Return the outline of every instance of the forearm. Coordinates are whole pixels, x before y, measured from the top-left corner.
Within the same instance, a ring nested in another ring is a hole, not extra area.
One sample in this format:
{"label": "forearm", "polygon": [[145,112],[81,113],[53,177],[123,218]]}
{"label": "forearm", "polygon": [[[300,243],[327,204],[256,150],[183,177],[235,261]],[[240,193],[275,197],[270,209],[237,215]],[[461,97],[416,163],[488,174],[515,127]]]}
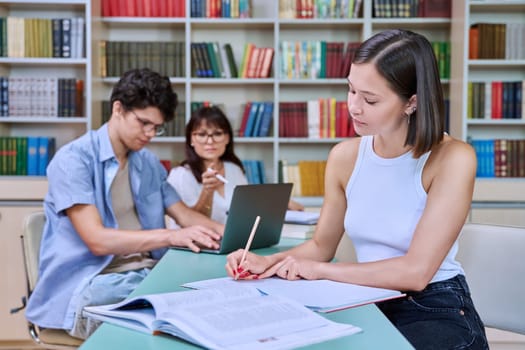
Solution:
{"label": "forearm", "polygon": [[172,230],[163,229],[147,230],[122,230],[106,228],[101,228],[96,236],[100,239],[94,239],[86,243],[93,254],[98,256],[111,255],[123,255],[141,252],[146,252],[160,248],[171,246],[176,232]]}
{"label": "forearm", "polygon": [[373,262],[361,263],[347,263],[349,262],[334,263],[326,262],[317,265],[319,279],[327,279],[342,282],[404,291],[413,290],[422,290],[429,282],[433,274],[421,268],[419,264],[411,263],[407,256],[402,256]]}
{"label": "forearm", "polygon": [[201,192],[197,202],[196,203],[192,208],[193,209],[204,215],[208,217],[211,217],[213,202],[214,191],[206,190],[208,189],[203,188]]}

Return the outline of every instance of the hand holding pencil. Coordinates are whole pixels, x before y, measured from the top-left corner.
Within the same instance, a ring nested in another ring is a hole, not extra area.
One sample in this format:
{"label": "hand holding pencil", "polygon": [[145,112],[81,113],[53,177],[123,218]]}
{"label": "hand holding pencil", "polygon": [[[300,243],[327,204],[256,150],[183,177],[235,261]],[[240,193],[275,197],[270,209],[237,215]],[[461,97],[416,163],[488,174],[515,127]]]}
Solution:
{"label": "hand holding pencil", "polygon": [[245,247],[240,261],[237,270],[235,273],[234,279],[237,280],[242,273],[241,266],[245,260],[248,252],[250,248],[255,235],[255,233],[259,224],[261,217],[257,216],[254,223],[248,239]]}

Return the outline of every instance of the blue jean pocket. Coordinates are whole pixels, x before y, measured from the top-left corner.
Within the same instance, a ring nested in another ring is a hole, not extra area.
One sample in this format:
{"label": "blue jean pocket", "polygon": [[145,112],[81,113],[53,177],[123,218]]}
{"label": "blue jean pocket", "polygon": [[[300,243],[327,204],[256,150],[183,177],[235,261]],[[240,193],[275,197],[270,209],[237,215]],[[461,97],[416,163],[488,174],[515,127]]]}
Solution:
{"label": "blue jean pocket", "polygon": [[405,299],[388,301],[377,305],[416,349],[434,349],[438,350],[447,349],[472,349],[488,349],[483,325],[474,307],[468,291],[468,287],[456,277],[449,280],[430,284],[426,289],[420,292],[408,292]]}

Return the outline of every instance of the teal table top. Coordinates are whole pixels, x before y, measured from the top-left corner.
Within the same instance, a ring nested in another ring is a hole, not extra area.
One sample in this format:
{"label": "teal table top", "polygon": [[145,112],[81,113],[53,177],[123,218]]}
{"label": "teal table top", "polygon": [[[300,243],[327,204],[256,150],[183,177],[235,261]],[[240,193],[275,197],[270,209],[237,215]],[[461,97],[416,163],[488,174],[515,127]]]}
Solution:
{"label": "teal table top", "polygon": [[[202,253],[198,254],[186,251],[170,249],[151,272],[132,294],[133,296],[148,294],[187,290],[180,286],[184,283],[206,279],[227,276],[224,268],[226,261],[226,255],[218,255]],[[388,349],[393,350],[414,349],[408,342],[387,319],[374,304],[328,313],[322,315],[334,321],[352,324],[361,328],[364,332],[308,346],[307,349]],[[166,335],[148,335],[110,324],[104,323],[95,333],[84,342],[80,349],[85,350],[117,349],[138,350],[152,349],[156,350],[169,349],[198,349],[197,346],[187,343],[177,338]],[[261,254],[269,254],[290,248],[301,241],[292,239],[281,239],[279,246],[256,250]]]}

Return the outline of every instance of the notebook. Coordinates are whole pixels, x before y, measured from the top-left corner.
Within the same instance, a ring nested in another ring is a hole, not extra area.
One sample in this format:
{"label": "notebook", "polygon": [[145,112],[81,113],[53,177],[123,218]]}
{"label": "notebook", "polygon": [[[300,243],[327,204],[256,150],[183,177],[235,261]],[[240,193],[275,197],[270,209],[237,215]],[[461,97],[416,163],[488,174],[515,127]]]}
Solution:
{"label": "notebook", "polygon": [[[227,254],[240,248],[244,248],[249,236],[256,217],[259,215],[261,218],[251,245],[250,249],[265,248],[276,244],[279,242],[286,212],[291,193],[292,187],[292,183],[281,183],[277,184],[265,184],[239,185],[235,187],[223,235],[219,249],[214,250],[203,248],[202,252],[221,254]],[[174,247],[177,249],[189,249],[182,247]]]}

